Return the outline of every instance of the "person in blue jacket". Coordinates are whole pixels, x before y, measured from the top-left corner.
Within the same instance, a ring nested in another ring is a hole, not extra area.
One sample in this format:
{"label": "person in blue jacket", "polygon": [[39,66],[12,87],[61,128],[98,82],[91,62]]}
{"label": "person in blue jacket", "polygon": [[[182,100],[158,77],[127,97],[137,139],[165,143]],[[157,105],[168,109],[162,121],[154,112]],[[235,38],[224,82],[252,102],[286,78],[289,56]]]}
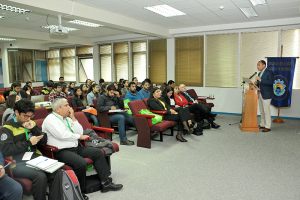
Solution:
{"label": "person in blue jacket", "polygon": [[141,100],[142,98],[138,92],[137,93],[136,87],[136,83],[134,82],[130,82],[129,85],[129,89],[126,94],[124,98],[125,99],[129,99],[131,101],[137,100]]}

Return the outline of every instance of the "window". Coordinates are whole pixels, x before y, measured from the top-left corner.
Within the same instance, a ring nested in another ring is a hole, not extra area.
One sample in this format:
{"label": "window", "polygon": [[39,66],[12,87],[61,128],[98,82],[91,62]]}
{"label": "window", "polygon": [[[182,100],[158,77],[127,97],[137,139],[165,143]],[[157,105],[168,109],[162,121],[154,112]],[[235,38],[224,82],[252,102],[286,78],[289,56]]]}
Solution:
{"label": "window", "polygon": [[209,87],[237,87],[238,57],[238,34],[222,34],[218,35],[207,35],[207,62],[205,70],[205,85]]}
{"label": "window", "polygon": [[76,53],[78,57],[78,66],[79,82],[85,82],[87,78],[88,79],[93,79],[94,77],[93,58],[93,47],[91,46],[83,46],[81,47],[77,47],[76,49]]}
{"label": "window", "polygon": [[272,57],[277,56],[278,44],[278,32],[274,31],[272,32],[266,32],[246,33],[242,33],[241,36],[241,42],[240,65],[240,81],[244,77],[248,78],[249,77],[255,72],[257,71],[257,62],[262,59],[266,60],[265,56],[266,57]]}
{"label": "window", "polygon": [[124,43],[114,43],[114,59],[115,75],[115,79],[118,80],[122,78],[128,80],[128,72],[129,64],[128,47],[128,43],[126,42],[122,42]]}
{"label": "window", "polygon": [[111,82],[112,80],[112,45],[110,44],[106,44],[104,45],[100,45],[100,72],[101,78],[102,78],[107,82]]}
{"label": "window", "polygon": [[[282,47],[283,51],[282,52],[282,56],[287,57],[299,57],[300,55],[300,29],[296,29],[294,30],[288,30],[282,31]],[[296,59],[296,63],[294,75],[293,85],[293,89],[300,89],[300,59]]]}
{"label": "window", "polygon": [[58,81],[60,76],[61,76],[60,69],[59,51],[60,50],[56,49],[54,50],[50,50],[47,52],[48,64],[49,79],[54,81]]}
{"label": "window", "polygon": [[61,49],[62,64],[64,80],[67,81],[76,81],[76,74],[75,57],[75,48],[64,48],[66,49]]}
{"label": "window", "polygon": [[35,55],[35,81],[42,81],[44,82],[48,80],[47,71],[46,51],[36,51],[38,50],[34,51]]}
{"label": "window", "polygon": [[183,83],[187,84],[188,85],[192,85],[203,86],[203,71],[204,43],[203,36],[197,36],[195,37],[177,38],[175,42],[176,46],[176,57],[175,76],[175,80],[178,84]]}
{"label": "window", "polygon": [[149,43],[149,77],[153,83],[162,83],[166,82],[167,74],[167,43],[166,39],[162,39],[158,40],[150,40]]}
{"label": "window", "polygon": [[9,74],[9,78],[10,82],[20,81],[24,82],[33,80],[33,50],[13,49],[8,49],[8,60]]}
{"label": "window", "polygon": [[143,81],[147,76],[147,43],[145,42],[133,42],[132,45],[132,50],[133,76],[138,78],[138,80]]}

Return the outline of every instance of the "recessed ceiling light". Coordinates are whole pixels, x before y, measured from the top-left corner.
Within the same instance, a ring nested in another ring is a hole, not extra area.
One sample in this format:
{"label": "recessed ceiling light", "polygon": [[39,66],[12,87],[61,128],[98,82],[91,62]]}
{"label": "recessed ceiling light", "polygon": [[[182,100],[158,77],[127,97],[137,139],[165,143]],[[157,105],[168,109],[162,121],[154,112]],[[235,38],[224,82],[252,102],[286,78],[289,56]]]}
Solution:
{"label": "recessed ceiling light", "polygon": [[[41,26],[42,28],[47,29],[55,29],[59,27],[56,25],[48,25],[46,26]],[[69,31],[73,31],[80,30],[76,28],[64,27],[65,28]]]}
{"label": "recessed ceiling light", "polygon": [[0,41],[15,41],[17,39],[9,38],[0,38]]}
{"label": "recessed ceiling light", "polygon": [[79,20],[73,20],[68,22],[71,23],[80,25],[90,27],[97,27],[104,26],[99,24],[83,21]]}
{"label": "recessed ceiling light", "polygon": [[148,7],[143,7],[146,9],[161,15],[167,17],[171,17],[175,16],[186,15],[186,14],[170,6],[166,5],[158,5],[154,6]]}
{"label": "recessed ceiling light", "polygon": [[258,15],[252,7],[248,7],[244,8],[240,8],[241,10],[247,18],[255,17],[259,16]]}
{"label": "recessed ceiling light", "polygon": [[4,19],[4,16],[0,16],[0,19]]}
{"label": "recessed ceiling light", "polygon": [[9,11],[17,13],[23,14],[31,12],[30,10],[16,7],[3,4],[0,4],[0,9],[3,10]]}
{"label": "recessed ceiling light", "polygon": [[266,0],[250,0],[250,2],[254,5],[252,6],[261,5],[266,5],[267,4]]}

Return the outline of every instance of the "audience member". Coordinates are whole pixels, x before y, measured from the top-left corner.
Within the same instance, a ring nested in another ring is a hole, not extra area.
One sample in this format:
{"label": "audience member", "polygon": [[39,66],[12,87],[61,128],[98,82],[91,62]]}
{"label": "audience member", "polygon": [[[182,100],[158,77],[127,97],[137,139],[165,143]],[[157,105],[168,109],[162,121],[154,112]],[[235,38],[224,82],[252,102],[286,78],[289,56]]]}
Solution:
{"label": "audience member", "polygon": [[111,173],[110,168],[103,154],[100,149],[92,147],[86,147],[79,144],[78,140],[86,140],[89,136],[83,134],[83,129],[82,127],[75,117],[73,109],[69,105],[67,99],[56,99],[52,104],[53,112],[46,117],[43,123],[42,127],[43,131],[47,133],[48,137],[48,144],[56,146],[59,150],[55,155],[56,159],[67,164],[67,165],[71,166],[78,178],[80,185],[81,189],[85,194],[86,190],[86,162],[84,157],[88,157],[93,160],[94,166],[102,185],[102,192],[115,191],[119,190],[124,186],[120,184],[114,184],[110,177]]}
{"label": "audience member", "polygon": [[122,96],[125,96],[129,89],[129,84],[128,80],[123,80],[122,84],[121,93]]}
{"label": "audience member", "polygon": [[85,83],[88,89],[89,87],[90,89],[90,87],[92,84],[92,80],[90,79],[86,79]]}
{"label": "audience member", "polygon": [[15,178],[26,178],[32,180],[32,190],[33,196],[35,200],[46,200],[47,181],[47,177],[45,172],[26,166],[26,162],[22,159],[25,154],[28,155],[28,152],[32,152],[31,159],[41,155],[37,149],[37,145],[47,144],[47,135],[44,135],[40,129],[36,126],[35,122],[30,119],[33,118],[35,108],[34,103],[27,99],[22,99],[15,103],[14,109],[15,113],[13,118],[5,123],[3,127],[0,131],[1,138],[0,145],[0,150],[5,157],[12,156],[15,161],[16,159],[16,167],[13,168],[12,173]]}
{"label": "audience member", "polygon": [[69,95],[73,96],[75,92],[74,91],[75,86],[75,82],[70,82],[69,85]]}
{"label": "audience member", "polygon": [[[123,100],[121,98],[116,96],[116,89],[113,84],[112,84],[107,87],[107,92],[99,97],[97,101],[97,108],[98,112],[106,112],[110,110],[115,110],[124,108]],[[112,123],[118,123],[118,128],[120,140],[120,144],[123,145],[134,145],[134,142],[127,139],[126,132],[126,124],[133,126],[134,126],[134,124],[132,116],[128,115],[127,112],[121,112],[119,113],[110,114],[109,116],[110,120]]]}
{"label": "audience member", "polygon": [[13,83],[12,84],[10,88],[10,90],[5,91],[3,94],[3,95],[6,100],[8,96],[12,94],[14,94],[20,96],[21,99],[20,90],[21,92],[21,83],[19,82],[15,82]]}
{"label": "audience member", "polygon": [[51,102],[58,98],[67,98],[66,94],[62,91],[62,87],[61,83],[55,83],[53,88],[49,95],[49,101]]}
{"label": "audience member", "polygon": [[30,85],[25,85],[21,91],[20,90],[20,94],[22,98],[31,99],[32,91],[32,89]]}
{"label": "audience member", "polygon": [[150,89],[151,83],[150,79],[145,79],[142,83],[142,89],[138,92],[142,99],[146,98],[150,98]]}
{"label": "audience member", "polygon": [[2,119],[2,126],[3,126],[5,122],[11,120],[13,118],[14,114],[14,109],[13,109],[16,102],[20,100],[20,97],[17,95],[12,95],[8,96],[6,103],[6,109],[3,114]]}
{"label": "audience member", "polygon": [[[81,87],[75,87],[74,91],[75,91],[74,95],[72,99],[72,107],[74,107],[78,110],[83,110],[90,107],[86,104],[87,103],[83,101],[84,97],[82,96],[82,92],[80,88]],[[94,115],[90,113],[86,112],[84,112],[87,117],[87,118],[91,120],[95,126],[99,126],[99,122],[97,116]]]}
{"label": "audience member", "polygon": [[59,78],[59,82],[61,85],[65,84],[64,77],[62,76],[60,77]]}
{"label": "audience member", "polygon": [[136,84],[134,82],[130,82],[129,85],[129,89],[126,94],[124,98],[125,99],[129,99],[131,101],[137,100],[141,100],[142,98],[143,97],[139,94],[140,93],[136,91]]}
{"label": "audience member", "polygon": [[54,86],[54,82],[51,80],[49,80],[46,84],[46,86],[42,88],[41,93],[41,94],[45,95],[49,95],[52,90],[53,86]]}
{"label": "audience member", "polygon": [[139,92],[141,89],[141,87],[139,86],[137,77],[133,77],[132,79],[132,83],[133,81],[136,85],[136,90]]}
{"label": "audience member", "polygon": [[93,101],[99,97],[100,89],[99,85],[95,83],[93,84],[92,84],[88,91],[87,98],[87,102],[88,106],[94,106],[94,102]]}
{"label": "audience member", "polygon": [[4,166],[5,166],[3,157],[1,151],[0,154],[0,199],[3,200],[22,200],[22,196],[23,192],[22,187],[19,183],[14,180],[6,175],[5,172]]}
{"label": "audience member", "polygon": [[99,83],[100,88],[105,82],[106,81],[102,78],[100,78]]}
{"label": "audience member", "polygon": [[158,87],[154,88],[149,99],[148,100],[148,105],[151,110],[157,110],[166,111],[166,114],[162,116],[164,120],[175,121],[178,123],[178,131],[176,137],[177,141],[183,142],[187,142],[187,140],[183,138],[183,127],[187,119],[183,118],[186,116],[180,116],[178,113],[178,112],[171,108],[169,106],[166,102],[163,101],[162,94],[162,92]]}

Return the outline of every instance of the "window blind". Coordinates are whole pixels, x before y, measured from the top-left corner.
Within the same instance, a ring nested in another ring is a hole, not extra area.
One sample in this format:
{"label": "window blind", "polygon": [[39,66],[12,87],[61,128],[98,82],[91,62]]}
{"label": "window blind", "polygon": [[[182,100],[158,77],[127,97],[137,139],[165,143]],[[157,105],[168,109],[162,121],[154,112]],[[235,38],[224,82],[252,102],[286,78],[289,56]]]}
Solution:
{"label": "window blind", "polygon": [[153,83],[162,83],[166,82],[167,74],[167,44],[166,39],[162,39],[158,40],[150,40],[149,43],[149,77]]}

